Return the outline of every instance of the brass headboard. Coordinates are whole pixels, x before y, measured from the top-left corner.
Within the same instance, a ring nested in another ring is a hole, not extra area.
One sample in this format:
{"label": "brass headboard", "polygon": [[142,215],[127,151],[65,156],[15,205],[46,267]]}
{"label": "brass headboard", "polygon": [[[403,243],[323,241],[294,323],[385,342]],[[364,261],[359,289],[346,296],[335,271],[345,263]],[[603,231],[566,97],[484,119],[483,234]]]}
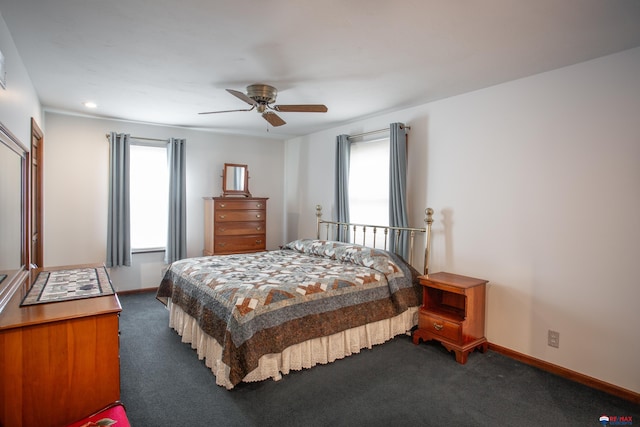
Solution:
{"label": "brass headboard", "polygon": [[398,244],[401,232],[405,231],[409,233],[409,259],[407,260],[410,264],[413,258],[415,237],[417,233],[425,233],[424,274],[428,274],[429,268],[431,229],[433,221],[433,209],[429,208],[425,209],[425,217],[424,222],[428,225],[424,228],[397,227],[339,222],[335,221],[330,221],[322,219],[322,207],[316,204],[317,229],[316,238],[320,239],[324,227],[324,235],[326,240],[334,240],[337,233],[340,228],[352,236],[355,244],[358,228],[362,233],[362,240],[361,245],[366,246],[367,229],[372,230],[373,236],[373,243],[371,247],[376,248],[377,243],[376,236],[379,231],[383,233],[384,241],[382,249],[389,250],[389,234],[395,237],[395,248],[398,248]]}

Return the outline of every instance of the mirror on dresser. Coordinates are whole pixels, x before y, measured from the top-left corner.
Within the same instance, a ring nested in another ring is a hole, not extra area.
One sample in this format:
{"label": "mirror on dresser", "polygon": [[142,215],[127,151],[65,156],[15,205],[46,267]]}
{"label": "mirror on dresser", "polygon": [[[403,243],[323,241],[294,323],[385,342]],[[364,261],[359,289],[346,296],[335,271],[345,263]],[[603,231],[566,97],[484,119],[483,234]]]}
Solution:
{"label": "mirror on dresser", "polygon": [[251,197],[251,193],[249,192],[248,183],[249,177],[248,166],[244,164],[239,164],[225,163],[222,176],[223,180],[223,196],[242,196]]}
{"label": "mirror on dresser", "polygon": [[0,122],[0,283],[0,313],[4,309],[10,298],[24,281],[27,275],[27,246],[28,190],[28,152],[24,145]]}

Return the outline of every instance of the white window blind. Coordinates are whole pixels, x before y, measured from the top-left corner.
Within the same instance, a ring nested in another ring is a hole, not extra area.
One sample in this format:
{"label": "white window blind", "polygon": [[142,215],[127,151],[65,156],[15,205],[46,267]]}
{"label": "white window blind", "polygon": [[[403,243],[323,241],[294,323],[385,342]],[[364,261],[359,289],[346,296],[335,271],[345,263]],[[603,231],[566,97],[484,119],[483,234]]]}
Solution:
{"label": "white window blind", "polygon": [[165,249],[167,240],[168,214],[168,176],[167,151],[165,146],[136,145],[132,143],[130,147],[130,203],[131,225],[131,243],[132,251],[138,251]]}
{"label": "white window blind", "polygon": [[[363,224],[378,225],[389,225],[389,157],[390,143],[388,137],[377,140],[352,143],[351,148],[349,178],[349,200],[350,222]],[[367,231],[367,244],[373,243],[369,234],[371,230]],[[361,243],[362,236],[356,236],[356,242]],[[376,238],[383,239],[383,235]]]}

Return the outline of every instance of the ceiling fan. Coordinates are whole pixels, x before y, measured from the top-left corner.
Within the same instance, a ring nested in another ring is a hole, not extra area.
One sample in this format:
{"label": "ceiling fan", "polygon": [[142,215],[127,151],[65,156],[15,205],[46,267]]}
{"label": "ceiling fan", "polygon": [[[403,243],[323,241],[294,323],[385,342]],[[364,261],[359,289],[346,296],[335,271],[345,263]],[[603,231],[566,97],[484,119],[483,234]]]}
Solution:
{"label": "ceiling fan", "polygon": [[328,111],[327,106],[320,104],[282,105],[271,105],[275,102],[277,95],[277,89],[272,86],[264,84],[253,84],[246,87],[247,92],[246,94],[236,90],[230,89],[225,89],[230,93],[250,105],[250,109],[241,109],[220,111],[204,112],[198,114],[209,114],[256,110],[268,122],[275,127],[283,125],[287,123],[274,112],[319,112],[323,113]]}

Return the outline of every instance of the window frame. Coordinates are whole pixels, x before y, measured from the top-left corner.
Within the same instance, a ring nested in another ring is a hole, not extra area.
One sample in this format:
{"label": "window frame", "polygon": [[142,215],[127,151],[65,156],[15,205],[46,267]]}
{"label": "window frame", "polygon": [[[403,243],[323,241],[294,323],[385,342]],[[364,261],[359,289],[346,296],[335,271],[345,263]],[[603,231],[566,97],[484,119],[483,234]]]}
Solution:
{"label": "window frame", "polygon": [[[389,226],[389,182],[390,142],[391,144],[389,135],[372,139],[368,139],[363,141],[351,142],[351,152],[349,162],[349,207],[350,215],[349,222],[374,226]],[[384,186],[380,186],[381,190],[380,193],[384,192],[384,196],[377,199],[382,202],[374,203],[375,199],[371,199],[372,208],[364,210],[364,214],[375,209],[379,209],[384,211],[384,219],[376,220],[375,216],[367,218],[366,216],[359,218],[354,216],[354,205],[353,201],[354,191],[352,178],[354,173],[353,162],[354,147],[367,145],[368,144],[384,144],[385,153],[384,158],[380,158],[380,163],[373,166],[369,164],[361,169],[371,176],[372,171],[384,171],[383,181],[384,179]],[[366,234],[367,241],[371,241],[373,237],[372,230],[367,229]],[[362,241],[362,231],[358,230],[355,237],[357,241]],[[381,235],[376,235],[376,241],[385,237]],[[349,238],[353,238],[352,232]]]}

